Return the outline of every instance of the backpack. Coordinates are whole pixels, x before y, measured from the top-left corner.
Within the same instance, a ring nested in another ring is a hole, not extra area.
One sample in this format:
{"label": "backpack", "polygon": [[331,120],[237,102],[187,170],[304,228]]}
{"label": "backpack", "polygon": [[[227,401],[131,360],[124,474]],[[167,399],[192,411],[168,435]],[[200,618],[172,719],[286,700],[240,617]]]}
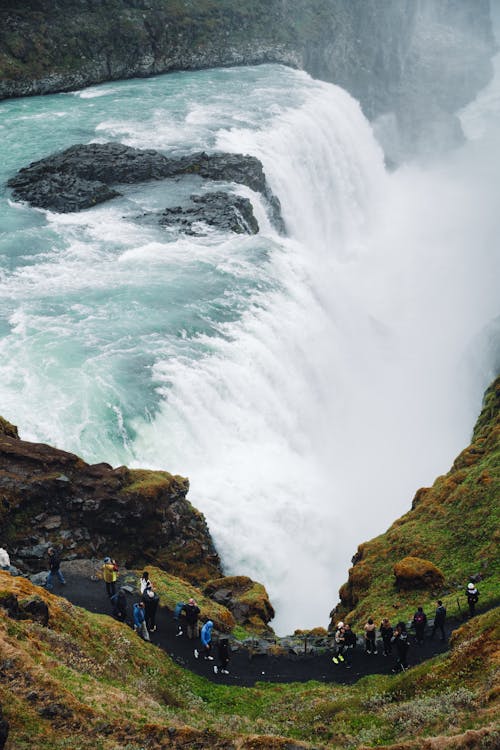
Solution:
{"label": "backpack", "polygon": [[414,617],[414,620],[415,624],[421,624],[425,623],[425,617],[423,613],[416,613]]}

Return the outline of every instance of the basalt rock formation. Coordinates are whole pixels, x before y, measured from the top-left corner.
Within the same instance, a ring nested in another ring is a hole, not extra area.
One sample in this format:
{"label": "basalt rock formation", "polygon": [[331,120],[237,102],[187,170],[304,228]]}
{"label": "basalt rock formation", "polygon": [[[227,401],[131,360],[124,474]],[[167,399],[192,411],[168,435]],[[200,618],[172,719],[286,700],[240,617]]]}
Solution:
{"label": "basalt rock formation", "polygon": [[237,623],[244,626],[250,626],[253,631],[264,633],[269,632],[268,624],[275,615],[274,610],[269,600],[267,592],[264,586],[245,576],[229,576],[209,581],[204,587],[203,593],[207,596],[231,611]]}
{"label": "basalt rock formation", "polygon": [[97,82],[150,75],[171,71],[268,62],[282,63],[306,70],[315,77],[341,85],[358,98],[370,119],[392,112],[402,140],[399,149],[417,149],[427,136],[447,140],[461,131],[454,113],[475,96],[492,75],[491,58],[494,48],[489,11],[489,0],[354,0],[255,0],[251,4],[234,0],[198,0],[194,3],[181,3],[176,0],[70,0],[3,0],[0,10],[0,98],[78,89]]}
{"label": "basalt rock formation", "polygon": [[191,196],[192,206],[168,208],[161,213],[159,221],[160,225],[168,227],[177,227],[187,234],[199,234],[203,232],[200,226],[200,222],[223,231],[241,234],[258,234],[259,228],[250,200],[239,196],[232,195],[222,192],[212,192],[200,196],[196,195]]}
{"label": "basalt rock formation", "polygon": [[[27,201],[33,206],[61,212],[70,212],[85,209],[120,195],[114,186],[193,175],[209,180],[242,184],[263,195],[267,201],[272,219],[279,229],[283,229],[279,200],[273,194],[267,183],[261,163],[257,158],[247,155],[197,152],[183,157],[172,158],[154,150],[140,150],[117,143],[77,145],[33,163],[22,169],[8,182],[16,199]],[[196,206],[184,211],[184,216],[176,214],[176,220],[191,226],[194,221],[205,220],[209,223],[228,224],[235,232],[245,230],[254,234],[258,229],[249,200],[219,193],[192,198]],[[167,209],[162,222],[167,223],[177,209]]]}
{"label": "basalt rock formation", "polygon": [[138,567],[150,562],[192,581],[205,581],[221,574],[221,567],[204,518],[186,499],[189,483],[187,479],[164,472],[130,470],[124,466],[114,469],[106,463],[90,465],[75,455],[46,445],[27,442],[9,434],[9,428],[4,427],[0,434],[0,539],[11,555],[11,562],[25,570],[36,572],[45,569],[47,549],[51,546],[59,547],[65,560],[111,555],[129,567]]}

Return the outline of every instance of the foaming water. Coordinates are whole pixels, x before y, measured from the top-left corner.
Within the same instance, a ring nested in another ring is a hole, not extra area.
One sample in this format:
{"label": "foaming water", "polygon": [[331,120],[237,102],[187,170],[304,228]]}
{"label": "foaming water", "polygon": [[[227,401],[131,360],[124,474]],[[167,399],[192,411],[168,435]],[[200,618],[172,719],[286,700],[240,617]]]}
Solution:
{"label": "foaming water", "polygon": [[190,476],[190,500],[204,512],[228,572],[246,573],[264,582],[278,611],[276,627],[279,632],[325,623],[357,543],[379,532],[408,506],[416,489],[442,472],[467,440],[490,370],[477,356],[482,331],[498,313],[498,258],[491,241],[498,230],[492,160],[481,139],[432,168],[409,164],[389,176],[385,171],[381,152],[357,103],[341,89],[279,66],[190,73],[97,87],[76,94],[7,103],[4,118],[21,123],[24,151],[5,143],[7,171],[76,141],[118,139],[130,145],[182,152],[206,148],[258,155],[283,210],[288,237],[279,237],[269,222],[264,201],[247,189],[228,186],[251,199],[262,230],[256,237],[236,237],[212,231],[203,237],[184,237],[136,221],[141,212],[173,204],[190,193],[211,189],[201,182],[130,186],[121,199],[87,212],[61,216],[5,203],[7,231],[0,238],[0,370],[4,415],[20,425],[23,436],[50,441],[90,459],[160,468]]}

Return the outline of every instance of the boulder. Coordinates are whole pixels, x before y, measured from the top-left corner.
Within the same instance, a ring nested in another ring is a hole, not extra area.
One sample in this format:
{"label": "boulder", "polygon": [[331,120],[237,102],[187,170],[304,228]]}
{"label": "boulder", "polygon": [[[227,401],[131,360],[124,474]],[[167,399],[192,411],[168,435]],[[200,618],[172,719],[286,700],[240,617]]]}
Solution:
{"label": "boulder", "polygon": [[269,600],[267,592],[264,586],[245,576],[228,576],[209,581],[203,589],[204,594],[231,611],[237,623],[254,631],[264,633],[273,632],[268,624],[274,616],[274,610]]}
{"label": "boulder", "polygon": [[184,208],[180,207],[168,208],[162,212],[159,222],[162,226],[177,227],[187,234],[199,235],[205,232],[196,224],[201,222],[215,228],[223,231],[241,234],[258,234],[259,227],[254,215],[251,203],[247,198],[219,191],[197,196],[191,196],[191,200],[194,205]]}
{"label": "boulder", "polygon": [[444,576],[440,569],[431,562],[422,558],[407,556],[394,565],[394,573],[396,580],[396,585],[398,588],[409,589],[426,588],[433,589],[438,589],[444,584]]}

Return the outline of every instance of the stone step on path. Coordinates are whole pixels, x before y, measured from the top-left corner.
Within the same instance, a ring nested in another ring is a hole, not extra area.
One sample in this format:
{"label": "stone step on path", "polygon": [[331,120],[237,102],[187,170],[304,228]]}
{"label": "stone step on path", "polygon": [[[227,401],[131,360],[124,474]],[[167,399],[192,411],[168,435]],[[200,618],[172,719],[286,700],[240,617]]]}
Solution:
{"label": "stone step on path", "polygon": [[[213,665],[218,665],[216,648],[214,651],[214,661],[194,657],[194,648],[200,649],[200,639],[189,641],[185,634],[177,638],[177,623],[173,618],[173,614],[168,608],[159,606],[157,617],[157,630],[150,634],[152,645],[163,649],[178,664],[216,683],[241,686],[252,686],[258,682],[304,682],[312,680],[325,683],[351,684],[368,674],[390,674],[395,664],[395,656],[384,657],[379,649],[378,655],[367,655],[359,647],[354,650],[351,669],[347,669],[345,662],[336,666],[332,661],[332,652],[321,654],[290,654],[286,656],[252,655],[243,648],[233,652],[228,668],[230,673],[214,672]],[[84,576],[68,576],[65,587],[55,582],[53,593],[65,597],[72,603],[93,612],[111,616],[111,606],[102,581],[96,581]],[[427,639],[423,646],[412,645],[409,655],[410,666],[421,662],[447,650],[447,644],[436,640],[431,642]],[[124,627],[131,628],[133,603],[139,600],[139,594],[128,595],[128,617]],[[131,638],[139,636],[131,631]]]}

